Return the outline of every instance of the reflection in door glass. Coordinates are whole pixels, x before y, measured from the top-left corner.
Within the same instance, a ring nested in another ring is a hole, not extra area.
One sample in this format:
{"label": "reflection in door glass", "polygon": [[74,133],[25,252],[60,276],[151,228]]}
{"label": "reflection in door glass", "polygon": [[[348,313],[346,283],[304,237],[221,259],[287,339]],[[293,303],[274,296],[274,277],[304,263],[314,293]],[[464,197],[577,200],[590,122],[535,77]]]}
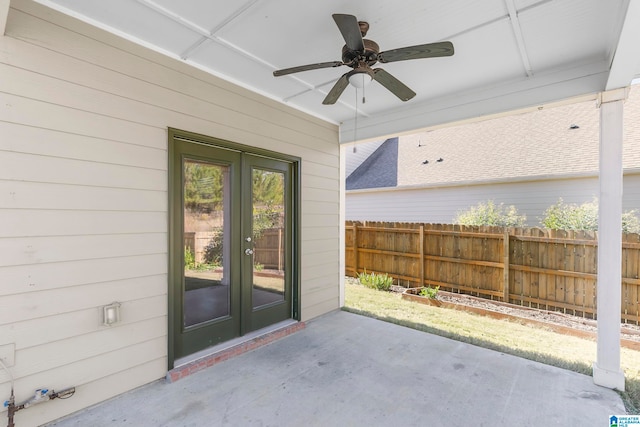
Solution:
{"label": "reflection in door glass", "polygon": [[230,315],[230,285],[228,276],[229,268],[228,243],[230,222],[229,167],[188,160],[184,160],[183,167],[184,247],[184,293],[183,322],[186,327]]}
{"label": "reflection in door glass", "polygon": [[252,172],[252,227],[254,247],[253,266],[253,308],[284,301],[285,281],[285,245],[286,239],[284,226],[285,222],[285,177],[283,173],[254,168]]}

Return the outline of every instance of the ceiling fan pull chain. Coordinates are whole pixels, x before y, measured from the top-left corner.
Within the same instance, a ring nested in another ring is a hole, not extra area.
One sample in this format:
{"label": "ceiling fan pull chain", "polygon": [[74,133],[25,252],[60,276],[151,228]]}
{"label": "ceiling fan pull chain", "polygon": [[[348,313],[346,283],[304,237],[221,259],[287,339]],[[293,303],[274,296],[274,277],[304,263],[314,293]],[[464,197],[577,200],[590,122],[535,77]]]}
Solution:
{"label": "ceiling fan pull chain", "polygon": [[358,141],[357,140],[358,119],[358,88],[356,87],[355,107],[354,129],[354,142]]}

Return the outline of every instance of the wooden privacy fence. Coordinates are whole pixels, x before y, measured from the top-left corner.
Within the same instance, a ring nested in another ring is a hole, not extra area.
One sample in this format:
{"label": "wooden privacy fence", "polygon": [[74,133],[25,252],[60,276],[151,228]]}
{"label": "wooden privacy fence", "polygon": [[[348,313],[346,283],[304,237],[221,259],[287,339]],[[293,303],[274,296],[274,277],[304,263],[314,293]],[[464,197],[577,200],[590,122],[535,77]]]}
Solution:
{"label": "wooden privacy fence", "polygon": [[[444,224],[361,222],[346,223],[346,274],[352,276],[364,271],[386,273],[395,278],[397,283],[406,287],[439,286],[444,290],[469,294],[531,307],[564,312],[590,318],[596,318],[597,233],[527,228],[473,227]],[[640,236],[636,234],[624,234],[622,248],[622,307],[621,318],[623,322],[640,324],[640,281],[638,277],[640,266]]]}
{"label": "wooden privacy fence", "polygon": [[[258,238],[254,240],[254,263],[262,265],[265,269],[284,270],[285,243],[284,232],[283,228],[264,229]],[[200,264],[205,262],[205,254],[206,248],[219,233],[215,231],[209,232],[184,232],[184,244],[185,248],[189,248],[194,255],[196,264]]]}
{"label": "wooden privacy fence", "polygon": [[263,265],[265,269],[282,270],[284,269],[285,250],[284,247],[285,240],[283,227],[264,230],[254,243],[254,262]]}
{"label": "wooden privacy fence", "polygon": [[205,258],[205,248],[216,235],[216,232],[184,232],[184,246],[190,249],[194,256],[194,259],[197,264],[203,263]]}

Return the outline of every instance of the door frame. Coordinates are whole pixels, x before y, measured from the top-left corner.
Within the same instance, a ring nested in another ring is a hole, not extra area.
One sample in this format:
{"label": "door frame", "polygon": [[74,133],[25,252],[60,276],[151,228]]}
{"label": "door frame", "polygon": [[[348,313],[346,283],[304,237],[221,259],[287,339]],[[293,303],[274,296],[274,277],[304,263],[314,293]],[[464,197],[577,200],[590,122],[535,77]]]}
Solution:
{"label": "door frame", "polygon": [[[286,178],[284,184],[284,197],[283,204],[285,208],[285,246],[286,270],[292,265],[291,258],[292,252],[289,247],[290,243],[288,235],[292,232],[293,219],[291,214],[293,210],[292,203],[294,196],[291,191],[292,186],[291,163],[249,153],[242,157],[242,177],[248,180],[248,187],[252,190],[253,172],[254,168],[283,174]],[[291,284],[287,285],[291,278],[285,273],[284,280],[285,285],[283,299],[284,304],[278,302],[255,308],[253,299],[246,298],[242,300],[241,319],[241,335],[260,329],[260,323],[265,327],[278,322],[280,318],[286,315],[291,318],[284,310],[291,309],[292,299]],[[253,235],[253,215],[247,215],[242,220],[241,232],[243,249],[253,249],[255,242],[247,243],[245,238]],[[255,285],[254,267],[253,262],[242,263],[242,281],[253,296],[253,289]],[[242,195],[241,205],[252,210],[253,206],[253,191],[246,191]],[[247,186],[242,189],[247,190]]]}
{"label": "door frame", "polygon": [[186,142],[225,149],[286,162],[291,165],[291,175],[290,179],[291,189],[291,236],[288,240],[291,245],[291,318],[300,321],[300,297],[301,275],[300,269],[301,251],[300,239],[301,221],[301,158],[272,151],[204,135],[168,127],[168,233],[167,262],[168,268],[167,285],[168,307],[168,370],[174,369],[176,342],[176,334],[182,330],[182,324],[176,309],[176,302],[181,298],[178,287],[172,285],[183,273],[182,259],[183,245],[182,227],[180,223],[182,219],[182,202],[176,204],[176,194],[181,194],[181,187],[175,188],[175,174],[182,174],[182,170],[176,170],[175,161],[176,152],[175,145],[177,141]]}

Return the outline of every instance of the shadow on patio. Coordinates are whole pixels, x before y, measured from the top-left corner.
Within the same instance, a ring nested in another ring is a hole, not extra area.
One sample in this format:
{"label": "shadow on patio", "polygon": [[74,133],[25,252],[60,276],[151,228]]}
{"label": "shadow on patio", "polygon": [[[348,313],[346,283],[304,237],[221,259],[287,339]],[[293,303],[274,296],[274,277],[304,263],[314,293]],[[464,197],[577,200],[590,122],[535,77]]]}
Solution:
{"label": "shadow on patio", "polygon": [[487,426],[501,425],[528,426],[556,425],[569,426],[605,426],[609,415],[626,413],[618,393],[595,385],[591,377],[346,312],[336,311],[309,322],[306,328],[281,340],[233,358],[171,384],[158,381],[52,424],[50,426],[103,426],[112,425],[149,426],[212,426],[225,425],[298,426],[302,425]]}

